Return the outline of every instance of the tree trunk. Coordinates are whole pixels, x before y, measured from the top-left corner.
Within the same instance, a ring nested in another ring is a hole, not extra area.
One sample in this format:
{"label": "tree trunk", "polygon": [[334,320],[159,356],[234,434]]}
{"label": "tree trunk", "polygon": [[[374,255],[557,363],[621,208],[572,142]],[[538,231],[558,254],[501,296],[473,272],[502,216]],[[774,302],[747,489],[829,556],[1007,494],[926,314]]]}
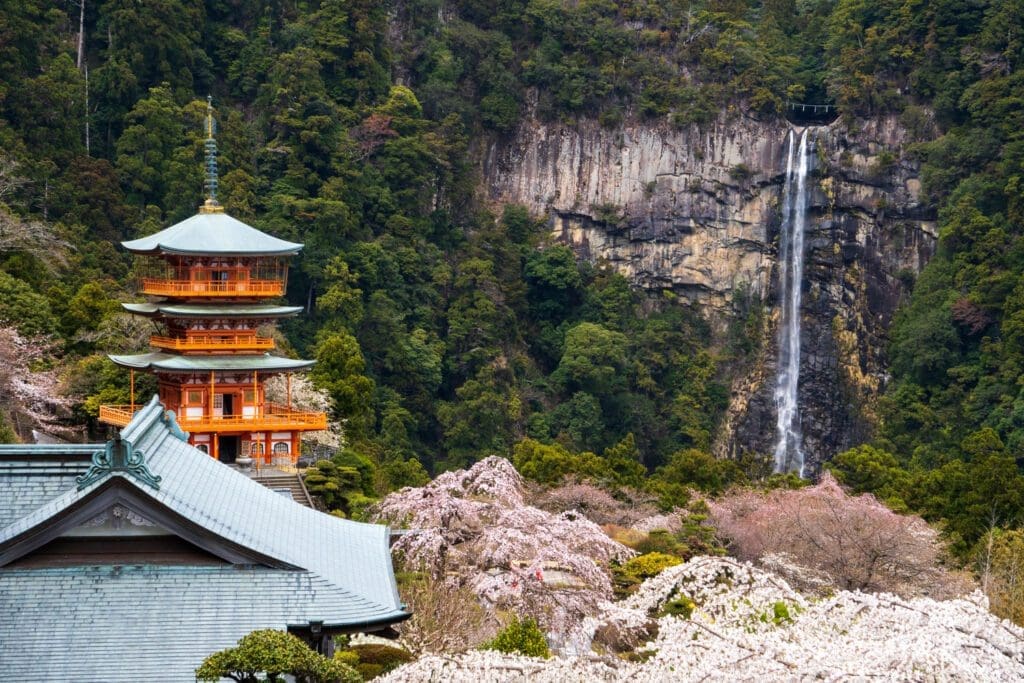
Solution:
{"label": "tree trunk", "polygon": [[77,59],[76,66],[80,71],[83,65],[84,49],[84,18],[86,6],[86,0],[79,0],[80,8],[78,43],[77,44]]}

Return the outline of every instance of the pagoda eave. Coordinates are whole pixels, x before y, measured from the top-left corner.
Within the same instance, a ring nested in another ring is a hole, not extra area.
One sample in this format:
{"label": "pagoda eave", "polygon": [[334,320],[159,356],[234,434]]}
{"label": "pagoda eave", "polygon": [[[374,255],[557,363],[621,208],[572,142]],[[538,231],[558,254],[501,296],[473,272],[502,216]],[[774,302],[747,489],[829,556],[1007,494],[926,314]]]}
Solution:
{"label": "pagoda eave", "polygon": [[306,369],[315,364],[316,360],[299,360],[264,354],[242,355],[207,355],[199,356],[183,355],[159,352],[131,355],[107,355],[111,360],[118,365],[132,369],[150,369],[155,371],[176,372],[243,371],[250,372],[292,372]]}
{"label": "pagoda eave", "polygon": [[297,254],[302,248],[302,244],[282,240],[262,232],[224,213],[199,213],[181,222],[149,236],[121,243],[130,252],[142,255],[210,256],[289,256]]}
{"label": "pagoda eave", "polygon": [[199,305],[160,303],[122,303],[122,307],[130,313],[147,317],[194,318],[270,318],[292,317],[302,311],[301,306],[251,305],[247,304],[239,305]]}

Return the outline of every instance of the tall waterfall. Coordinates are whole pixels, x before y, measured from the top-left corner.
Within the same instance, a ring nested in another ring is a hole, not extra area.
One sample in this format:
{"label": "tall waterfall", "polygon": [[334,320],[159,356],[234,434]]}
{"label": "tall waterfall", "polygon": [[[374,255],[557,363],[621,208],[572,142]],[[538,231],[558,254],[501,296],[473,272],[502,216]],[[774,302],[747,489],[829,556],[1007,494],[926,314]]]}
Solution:
{"label": "tall waterfall", "polygon": [[781,317],[779,327],[777,378],[774,395],[777,412],[777,438],[774,455],[776,472],[796,471],[803,477],[804,462],[799,421],[798,391],[801,348],[801,285],[803,277],[804,251],[804,235],[806,222],[808,157],[813,148],[807,127],[800,136],[799,143],[795,144],[795,130],[788,135],[788,148],[782,212],[782,226],[780,238],[780,285]]}

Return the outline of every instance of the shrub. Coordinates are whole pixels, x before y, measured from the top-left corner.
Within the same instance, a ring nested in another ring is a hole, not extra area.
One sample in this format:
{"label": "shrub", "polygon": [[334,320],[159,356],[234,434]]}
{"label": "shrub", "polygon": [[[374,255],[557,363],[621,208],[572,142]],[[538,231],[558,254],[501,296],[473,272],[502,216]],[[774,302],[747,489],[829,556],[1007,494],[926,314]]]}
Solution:
{"label": "shrub", "polygon": [[484,649],[496,650],[507,654],[516,653],[536,657],[547,658],[551,656],[545,637],[535,620],[529,617],[521,620],[515,616],[512,621],[491,641],[485,645]]}
{"label": "shrub", "polygon": [[662,607],[657,616],[676,616],[685,619],[689,619],[696,607],[696,603],[689,597],[685,595],[676,595],[668,600]]}
{"label": "shrub", "polygon": [[684,561],[681,558],[673,555],[657,552],[652,552],[629,559],[622,566],[623,570],[644,579],[650,578],[657,575],[666,568],[680,564]]}
{"label": "shrub", "polygon": [[358,663],[354,666],[366,681],[388,672],[397,667],[414,659],[413,655],[401,648],[380,644],[363,644],[350,647],[349,651],[357,656]]}
{"label": "shrub", "polygon": [[255,682],[262,679],[261,674],[267,674],[267,680],[273,681],[283,674],[290,674],[296,681],[310,683],[359,683],[362,679],[356,671],[341,661],[330,660],[312,650],[296,636],[282,631],[267,629],[254,631],[240,639],[237,646],[214,653],[207,657],[196,671],[196,679],[203,681],[217,681],[225,677],[242,682]]}
{"label": "shrub", "polygon": [[657,575],[666,568],[680,564],[684,561],[682,558],[672,555],[659,552],[649,552],[649,553],[632,558],[621,565],[612,567],[613,584],[616,597],[621,599],[634,592],[639,585],[646,579]]}

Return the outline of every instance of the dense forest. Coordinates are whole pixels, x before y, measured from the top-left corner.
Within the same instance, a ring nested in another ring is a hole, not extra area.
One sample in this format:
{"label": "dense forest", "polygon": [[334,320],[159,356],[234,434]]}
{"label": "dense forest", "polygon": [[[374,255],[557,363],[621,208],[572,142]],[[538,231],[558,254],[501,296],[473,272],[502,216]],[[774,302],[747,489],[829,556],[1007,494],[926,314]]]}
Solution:
{"label": "dense forest", "polygon": [[[491,207],[479,196],[476,157],[484,142],[512,132],[525,115],[570,123],[586,117],[612,128],[625,120],[698,127],[743,111],[776,118],[790,100],[835,103],[847,120],[895,113],[911,131],[934,119],[940,135],[915,144],[928,198],[940,214],[940,250],[921,275],[891,330],[891,372],[874,441],[837,456],[831,467],[843,483],[944,524],[955,550],[965,557],[989,528],[1019,526],[1024,500],[1019,460],[1024,446],[1024,98],[1024,4],[1018,1],[710,0],[399,0],[3,1],[0,22],[0,347],[7,372],[26,359],[23,344],[42,350],[24,368],[55,373],[72,412],[64,419],[93,427],[99,402],[127,403],[128,380],[103,354],[145,347],[146,329],[122,313],[118,302],[135,298],[132,262],[117,242],[150,233],[193,214],[202,199],[203,118],[209,93],[217,111],[221,201],[229,213],[263,230],[306,245],[293,267],[287,298],[308,313],[283,329],[289,351],[318,360],[312,380],[329,393],[347,434],[345,446],[321,475],[349,514],[366,499],[496,453],[510,456],[524,474],[543,482],[574,474],[611,486],[646,487],[667,506],[685,501],[687,485],[716,493],[732,482],[767,477],[767,458],[718,462],[708,453],[728,399],[730,375],[754,354],[766,319],[762,306],[738,294],[728,332],[716,335],[700,310],[671,295],[639,291],[605,264],[588,264],[549,238],[545,219],[516,206]],[[8,441],[27,431],[17,391],[0,390],[0,430]]]}

